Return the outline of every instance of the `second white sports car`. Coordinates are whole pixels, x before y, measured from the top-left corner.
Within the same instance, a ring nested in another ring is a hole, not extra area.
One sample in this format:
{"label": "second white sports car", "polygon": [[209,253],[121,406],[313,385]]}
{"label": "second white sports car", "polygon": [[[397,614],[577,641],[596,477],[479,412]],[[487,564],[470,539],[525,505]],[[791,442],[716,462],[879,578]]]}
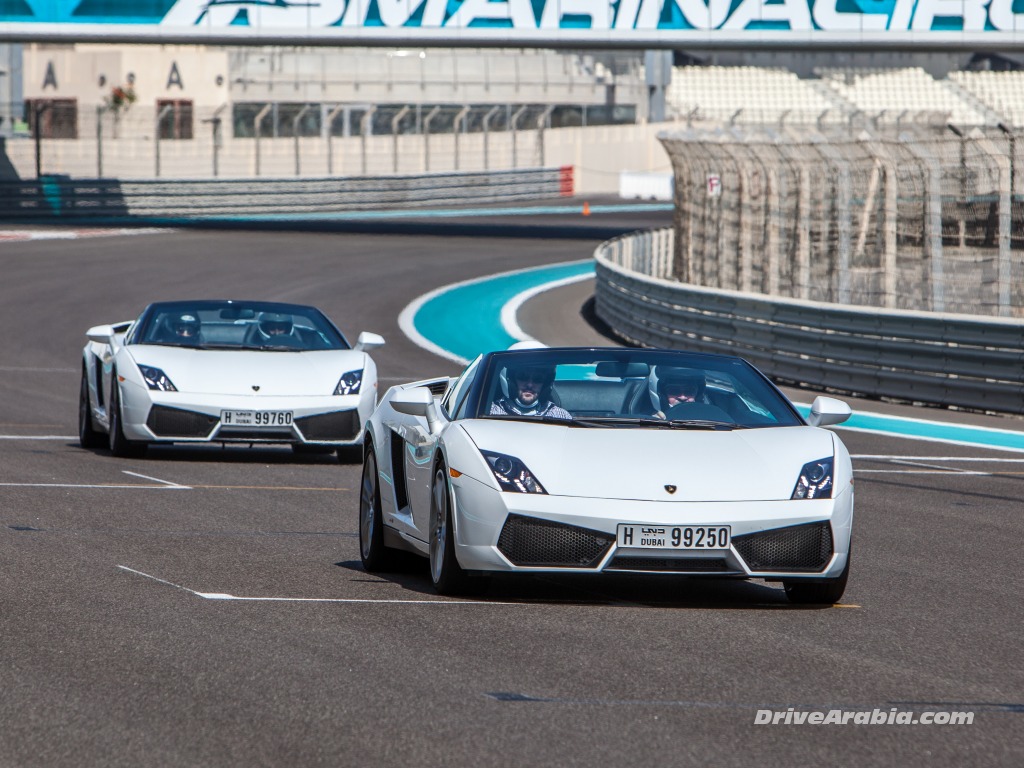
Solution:
{"label": "second white sports car", "polygon": [[365,422],[376,403],[377,381],[376,366],[367,352],[385,343],[378,334],[361,333],[354,348],[327,317],[314,307],[270,302],[198,300],[150,304],[135,321],[89,328],[83,353],[79,409],[79,436],[82,447],[108,446],[115,456],[139,455],[151,443],[289,443],[299,452],[338,450],[340,457],[361,443]]}
{"label": "second white sports car", "polygon": [[768,379],[740,358],[659,350],[566,348],[515,350],[485,354],[473,361],[458,379],[425,381],[389,389],[368,423],[360,503],[360,539],[363,564],[369,571],[391,568],[393,551],[402,549],[428,556],[433,584],[442,593],[461,591],[471,574],[556,572],[587,574],[631,572],[760,579],[782,582],[792,602],[832,603],[843,595],[849,571],[854,491],[850,457],[839,437],[819,427],[844,421],[851,411],[842,401],[817,397],[808,422]]}

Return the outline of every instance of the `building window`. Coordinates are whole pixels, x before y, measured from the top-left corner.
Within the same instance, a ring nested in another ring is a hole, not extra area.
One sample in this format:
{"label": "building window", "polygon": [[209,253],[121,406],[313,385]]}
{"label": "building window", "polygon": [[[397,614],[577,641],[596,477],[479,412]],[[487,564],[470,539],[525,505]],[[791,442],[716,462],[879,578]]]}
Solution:
{"label": "building window", "polygon": [[33,99],[25,101],[25,118],[31,133],[35,134],[37,120],[39,127],[39,137],[46,139],[78,139],[78,108],[76,99]]}
{"label": "building window", "polygon": [[189,100],[157,100],[157,115],[161,116],[159,122],[159,140],[189,140],[193,138],[193,102]]}

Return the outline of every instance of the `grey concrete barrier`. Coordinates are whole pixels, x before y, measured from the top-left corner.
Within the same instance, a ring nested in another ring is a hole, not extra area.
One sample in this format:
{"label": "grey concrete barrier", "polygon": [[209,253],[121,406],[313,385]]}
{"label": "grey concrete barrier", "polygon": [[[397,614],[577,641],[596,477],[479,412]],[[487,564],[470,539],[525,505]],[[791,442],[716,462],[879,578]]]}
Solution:
{"label": "grey concrete barrier", "polygon": [[881,397],[1007,413],[1024,414],[1024,321],[934,312],[861,308],[694,286],[637,271],[636,262],[656,267],[666,261],[657,254],[672,249],[670,230],[631,234],[602,244],[596,251],[596,313],[622,340],[639,345],[731,354],[747,359],[776,380],[866,396]]}
{"label": "grey concrete barrier", "polygon": [[553,198],[572,193],[572,168],[534,168],[505,171],[441,173],[399,176],[304,179],[277,179],[120,181],[115,179],[77,179],[47,175],[38,180],[0,182],[0,217],[8,220],[81,219],[113,217],[152,218],[171,217],[208,218],[262,215],[287,215],[421,207],[457,203],[492,203]]}

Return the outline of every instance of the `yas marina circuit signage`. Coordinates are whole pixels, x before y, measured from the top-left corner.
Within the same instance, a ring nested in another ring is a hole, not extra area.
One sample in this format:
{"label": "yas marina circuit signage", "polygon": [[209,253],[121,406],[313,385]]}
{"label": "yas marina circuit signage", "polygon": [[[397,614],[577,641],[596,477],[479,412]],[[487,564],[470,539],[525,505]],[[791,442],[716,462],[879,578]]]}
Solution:
{"label": "yas marina circuit signage", "polygon": [[0,38],[7,40],[127,40],[143,42],[200,42],[389,43],[440,45],[463,43],[546,45],[616,45],[622,47],[786,47],[805,45],[868,47],[996,49],[1018,48],[1024,41],[1024,0],[176,0],[0,0]]}

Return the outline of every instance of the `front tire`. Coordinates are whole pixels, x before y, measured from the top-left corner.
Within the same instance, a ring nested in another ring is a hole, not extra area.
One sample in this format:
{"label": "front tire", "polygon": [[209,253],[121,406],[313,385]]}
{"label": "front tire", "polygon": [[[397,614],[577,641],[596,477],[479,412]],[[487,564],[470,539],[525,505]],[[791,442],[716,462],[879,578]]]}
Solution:
{"label": "front tire", "polygon": [[784,581],[783,583],[788,600],[792,603],[799,604],[833,605],[841,599],[846,589],[850,569],[851,553],[848,553],[846,564],[841,574],[836,578],[818,581],[804,581],[800,580]]}
{"label": "front tire", "polygon": [[383,539],[383,524],[379,486],[379,478],[375,454],[371,446],[367,451],[364,461],[360,494],[359,523],[360,555],[364,569],[368,572],[390,571],[395,569],[397,562],[397,552],[385,546]]}
{"label": "front tire", "polygon": [[109,421],[109,450],[115,457],[128,458],[142,457],[146,451],[146,444],[128,440],[123,431],[119,388],[116,381],[116,372],[112,379],[111,395],[109,405],[110,416]]}
{"label": "front tire", "polygon": [[104,443],[104,437],[102,433],[95,429],[92,419],[92,414],[86,368],[83,366],[80,391],[79,412],[79,438],[80,446],[85,449],[90,449],[102,447]]}
{"label": "front tire", "polygon": [[357,464],[361,462],[363,457],[362,453],[363,449],[361,445],[349,445],[345,446],[340,446],[335,450],[340,464]]}
{"label": "front tire", "polygon": [[451,502],[444,464],[439,464],[436,470],[432,486],[431,519],[429,542],[429,554],[431,578],[436,591],[443,595],[454,595],[467,592],[468,576],[458,563],[455,550],[455,534],[452,518]]}

